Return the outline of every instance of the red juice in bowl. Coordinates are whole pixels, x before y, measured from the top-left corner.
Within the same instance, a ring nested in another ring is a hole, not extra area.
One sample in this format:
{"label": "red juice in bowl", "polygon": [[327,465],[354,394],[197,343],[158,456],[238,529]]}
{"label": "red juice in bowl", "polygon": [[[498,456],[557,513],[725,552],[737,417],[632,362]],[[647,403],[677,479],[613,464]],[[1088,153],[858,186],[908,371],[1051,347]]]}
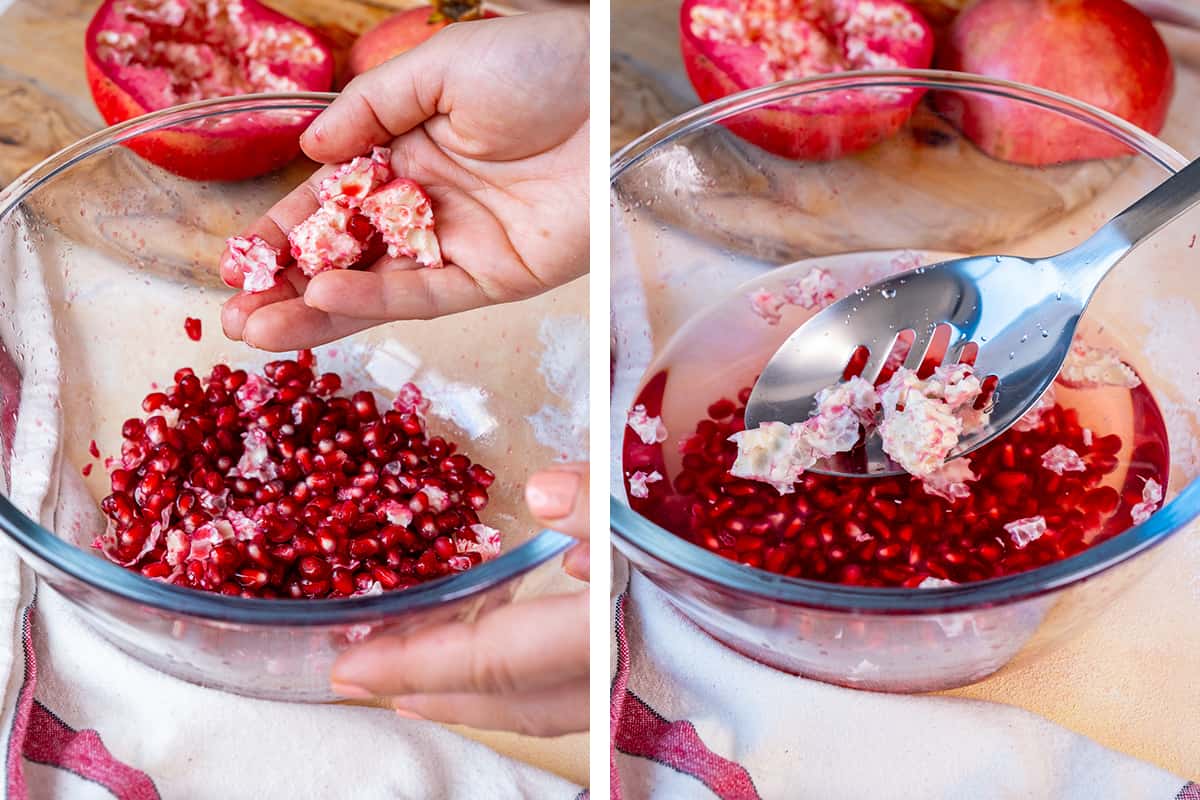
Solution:
{"label": "red juice in bowl", "polygon": [[[665,422],[665,441],[626,428],[622,464],[631,507],[662,527],[726,558],[784,575],[845,584],[917,588],[947,586],[1008,575],[1067,558],[1126,529],[1159,506],[1168,478],[1168,450],[1164,420],[1145,384],[1071,388],[1058,383],[1037,419],[1031,418],[967,458],[973,478],[952,489],[907,476],[876,478],[834,478],[811,474],[803,476],[792,493],[782,494],[769,485],[728,474],[738,449],[727,437],[743,428],[744,403],[757,372],[789,333],[819,307],[795,286],[828,286],[834,276],[842,290],[879,278],[880,254],[860,254],[797,264],[776,270],[682,327],[651,367],[634,403]],[[1118,342],[1093,324],[1081,336],[1090,346],[1120,349]],[[782,298],[791,290],[797,304],[764,302],[764,292]],[[812,279],[814,262],[830,272],[818,282]]]}

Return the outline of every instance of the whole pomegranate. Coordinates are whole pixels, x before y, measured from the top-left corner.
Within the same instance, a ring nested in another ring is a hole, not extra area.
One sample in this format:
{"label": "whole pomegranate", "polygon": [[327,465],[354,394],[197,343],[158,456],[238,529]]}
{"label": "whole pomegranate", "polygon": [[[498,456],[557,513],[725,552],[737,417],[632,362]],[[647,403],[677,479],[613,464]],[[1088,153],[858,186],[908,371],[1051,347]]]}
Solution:
{"label": "whole pomegranate", "polygon": [[[978,0],[957,17],[939,54],[939,67],[1011,80],[1053,90],[1105,109],[1154,134],[1162,130],[1174,85],[1173,64],[1163,41],[1147,16],[1122,0]],[[1106,135],[1061,116],[1000,98],[937,92],[934,105],[985,153],[1007,161],[1034,166],[1128,154],[1130,149]]]}
{"label": "whole pomegranate", "polygon": [[361,35],[351,48],[348,61],[348,73],[352,77],[367,71],[392,58],[419,45],[452,23],[483,18],[493,18],[499,15],[489,10],[482,9],[479,1],[455,2],[440,0],[432,6],[423,6],[400,12],[389,17]]}
{"label": "whole pomegranate", "polygon": [[[257,92],[326,91],[332,87],[334,61],[329,46],[316,32],[254,0],[106,0],[93,17],[85,35],[85,64],[88,83],[98,110],[109,125],[152,111],[191,101]],[[299,136],[311,118],[291,111],[220,118],[138,137],[125,144],[144,158],[182,177],[201,180],[240,180],[264,174],[288,163],[299,154]]]}
{"label": "whole pomegranate", "polygon": [[[929,67],[935,42],[930,27],[917,10],[901,0],[684,0],[680,14],[681,49],[686,71],[700,99],[705,102],[774,82],[842,71]],[[736,116],[725,124],[739,136],[771,153],[797,159],[829,159],[860,151],[894,134],[908,119],[923,93],[914,89],[874,89],[799,98]]]}

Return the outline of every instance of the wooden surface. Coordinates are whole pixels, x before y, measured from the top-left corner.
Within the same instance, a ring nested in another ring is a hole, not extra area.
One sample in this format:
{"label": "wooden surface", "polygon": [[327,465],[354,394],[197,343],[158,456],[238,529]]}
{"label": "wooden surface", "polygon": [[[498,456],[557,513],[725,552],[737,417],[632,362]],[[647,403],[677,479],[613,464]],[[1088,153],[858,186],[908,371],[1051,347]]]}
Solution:
{"label": "wooden surface", "polygon": [[[780,263],[839,252],[910,247],[938,251],[978,251],[1060,217],[1092,199],[1124,166],[1118,162],[1087,162],[1048,169],[1022,169],[986,157],[928,107],[927,99],[900,134],[858,155],[825,162],[799,161],[772,156],[729,133],[690,137],[655,160],[643,194],[625,199],[644,204],[670,222],[737,253]],[[611,143],[614,150],[656,125],[699,103],[684,73],[678,45],[678,0],[614,0]],[[873,214],[871,227],[858,223],[870,209],[903,209],[903,213]],[[670,191],[672,200],[655,208],[654,199]],[[908,238],[913,230],[924,231],[920,242]],[[1012,179],[1016,170],[1026,172],[1019,184]]]}
{"label": "wooden surface", "polygon": [[[92,103],[83,71],[83,33],[97,3],[69,0],[0,0],[0,187],[61,148],[104,126]],[[144,265],[148,270],[191,282],[218,286],[212,267],[224,236],[241,207],[258,208],[265,186],[287,187],[298,182],[313,167],[302,159],[280,174],[257,184],[190,187],[165,200],[162,193],[127,191],[108,208],[63,211],[55,220],[86,243]],[[588,780],[588,736],[583,734],[552,739],[538,739],[506,733],[474,730],[455,726],[454,730],[504,753],[584,785]],[[351,0],[271,0],[272,7],[323,30],[342,51],[353,41],[353,36],[393,10],[425,4],[417,0],[358,2]],[[98,164],[95,181],[134,186],[153,181],[155,172],[129,157]],[[586,308],[586,284],[566,293],[567,303]],[[553,0],[533,0],[509,4],[529,9],[553,6]],[[219,192],[221,202],[213,202],[213,192]]]}

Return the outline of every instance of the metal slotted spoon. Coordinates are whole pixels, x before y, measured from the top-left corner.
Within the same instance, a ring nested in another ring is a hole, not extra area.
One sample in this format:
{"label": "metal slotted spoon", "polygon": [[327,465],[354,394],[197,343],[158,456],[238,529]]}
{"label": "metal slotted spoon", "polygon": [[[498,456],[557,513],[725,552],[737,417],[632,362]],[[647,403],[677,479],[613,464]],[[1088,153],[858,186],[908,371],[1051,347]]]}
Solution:
{"label": "metal slotted spoon", "polygon": [[[864,346],[869,352],[860,376],[874,383],[901,333],[911,330],[915,338],[903,366],[916,370],[925,360],[934,339],[950,334],[942,364],[958,363],[969,344],[978,348],[973,361],[977,376],[996,376],[989,423],[980,430],[962,437],[950,457],[963,456],[993,440],[1021,418],[1051,385],[1064,363],[1079,319],[1103,278],[1132,250],[1164,225],[1200,202],[1200,163],[1198,159],[1155,188],[1074,248],[1049,258],[1029,259],[1013,256],[976,256],[952,260],[898,274],[871,285],[827,307],[795,330],[767,363],[753,389],[745,415],[748,429],[773,420],[792,424],[807,419],[814,408],[816,393],[842,380],[852,356]],[[856,450],[819,461],[810,472],[850,476],[902,474],[903,470],[883,453],[878,435],[871,435]]]}

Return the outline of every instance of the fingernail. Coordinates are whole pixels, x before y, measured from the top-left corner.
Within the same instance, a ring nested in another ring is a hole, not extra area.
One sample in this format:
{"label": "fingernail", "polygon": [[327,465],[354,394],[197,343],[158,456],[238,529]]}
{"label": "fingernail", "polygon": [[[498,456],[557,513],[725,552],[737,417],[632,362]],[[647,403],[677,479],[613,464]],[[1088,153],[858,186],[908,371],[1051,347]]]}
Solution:
{"label": "fingernail", "polygon": [[319,142],[324,136],[324,128],[325,126],[323,120],[324,114],[322,111],[310,124],[304,132],[304,136],[309,138],[312,142]]}
{"label": "fingernail", "polygon": [[347,699],[367,699],[375,696],[369,691],[356,685],[341,683],[335,681],[331,683],[332,690],[338,695]]}
{"label": "fingernail", "polygon": [[393,710],[400,718],[415,720],[425,720],[425,717],[409,709],[403,707],[394,703],[393,706]]}
{"label": "fingernail", "polygon": [[579,487],[580,476],[574,472],[553,470],[536,473],[529,480],[526,487],[526,501],[531,511],[537,516],[544,519],[557,519],[565,517],[572,511]]}
{"label": "fingernail", "polygon": [[302,300],[307,307],[322,311],[327,310],[321,306],[321,286],[324,282],[320,280],[320,275],[313,278],[305,288],[304,292],[301,296]]}

